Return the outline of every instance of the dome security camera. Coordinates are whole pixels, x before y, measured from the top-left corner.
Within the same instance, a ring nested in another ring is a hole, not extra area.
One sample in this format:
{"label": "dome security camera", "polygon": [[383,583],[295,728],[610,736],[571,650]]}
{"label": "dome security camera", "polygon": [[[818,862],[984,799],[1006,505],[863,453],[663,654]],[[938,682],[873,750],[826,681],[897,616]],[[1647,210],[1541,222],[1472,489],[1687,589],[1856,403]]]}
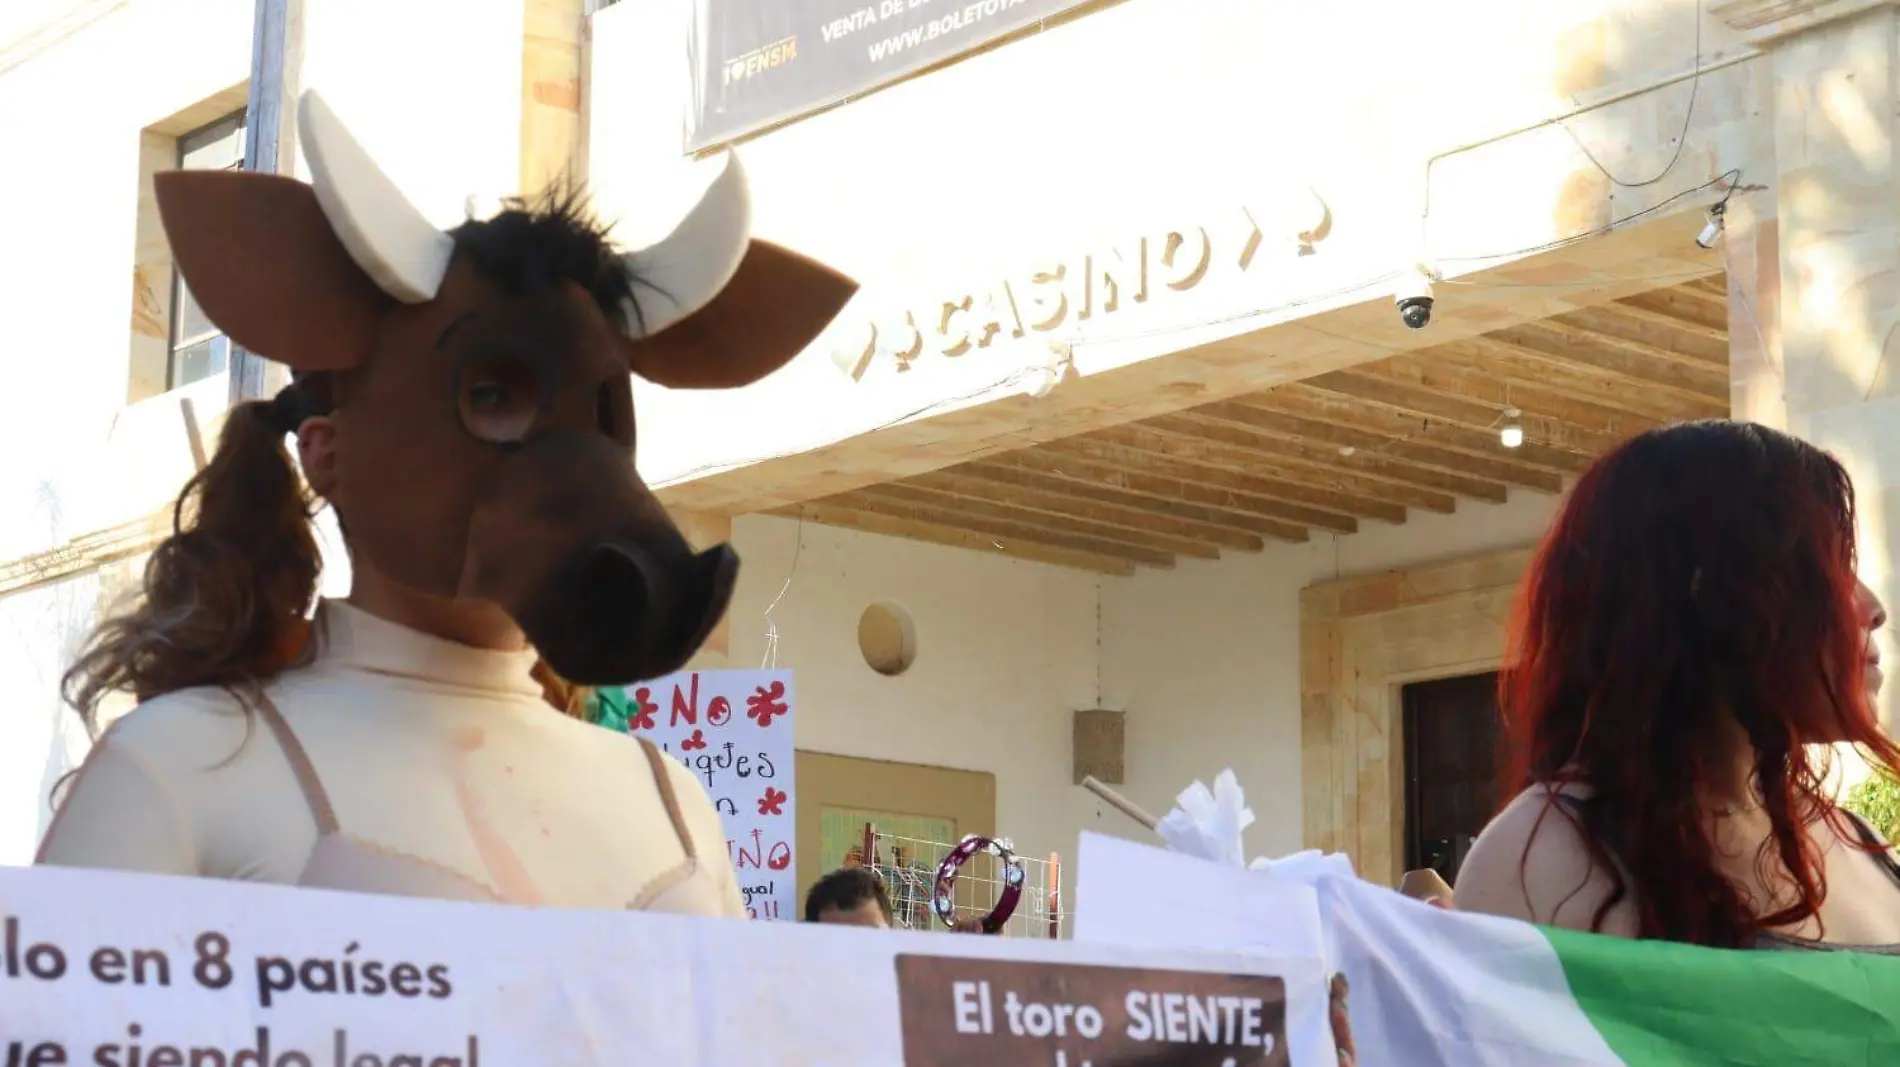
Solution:
{"label": "dome security camera", "polygon": [[1395,303],[1401,319],[1405,326],[1414,330],[1424,329],[1430,322],[1434,303],[1434,294],[1431,274],[1421,267],[1412,270],[1401,280],[1395,294]]}

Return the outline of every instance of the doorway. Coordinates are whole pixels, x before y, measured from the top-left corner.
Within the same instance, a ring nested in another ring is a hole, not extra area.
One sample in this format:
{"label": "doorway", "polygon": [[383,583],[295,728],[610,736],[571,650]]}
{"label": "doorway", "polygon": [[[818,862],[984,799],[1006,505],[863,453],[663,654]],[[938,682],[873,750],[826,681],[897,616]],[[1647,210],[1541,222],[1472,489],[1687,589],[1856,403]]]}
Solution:
{"label": "doorway", "polygon": [[800,902],[818,878],[841,865],[851,845],[862,839],[862,827],[868,822],[878,824],[884,833],[936,841],[957,841],[964,833],[991,836],[995,833],[996,787],[994,774],[835,755],[801,750],[796,753],[797,811],[797,862]]}
{"label": "doorway", "polygon": [[1495,811],[1504,744],[1501,718],[1496,698],[1498,675],[1494,672],[1404,685],[1402,693],[1405,770],[1405,869],[1433,868],[1452,885],[1473,841]]}

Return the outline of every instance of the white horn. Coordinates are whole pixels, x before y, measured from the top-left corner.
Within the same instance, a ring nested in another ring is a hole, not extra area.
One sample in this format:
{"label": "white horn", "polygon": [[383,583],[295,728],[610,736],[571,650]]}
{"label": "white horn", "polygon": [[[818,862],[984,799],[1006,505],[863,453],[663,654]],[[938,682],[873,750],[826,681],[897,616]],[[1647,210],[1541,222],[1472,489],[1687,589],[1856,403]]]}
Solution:
{"label": "white horn", "polygon": [[436,297],[454,251],[453,239],[428,222],[388,178],[315,91],[305,91],[300,98],[298,116],[299,139],[312,172],[312,189],[331,227],[356,264],[383,290],[401,302],[418,305]]}
{"label": "white horn", "polygon": [[710,303],[735,275],[750,245],[750,191],[742,168],[733,153],[723,153],[722,170],[693,209],[668,236],[646,248],[623,257],[633,278],[634,308],[626,308],[624,327],[629,338],[652,336],[690,316]]}

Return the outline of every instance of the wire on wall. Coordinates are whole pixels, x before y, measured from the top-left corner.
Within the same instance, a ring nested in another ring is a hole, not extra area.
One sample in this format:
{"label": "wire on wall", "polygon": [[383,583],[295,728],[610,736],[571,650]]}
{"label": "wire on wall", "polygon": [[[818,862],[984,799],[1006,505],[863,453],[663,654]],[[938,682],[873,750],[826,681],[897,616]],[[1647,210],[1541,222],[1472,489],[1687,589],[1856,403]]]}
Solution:
{"label": "wire on wall", "polygon": [[802,553],[805,520],[801,515],[797,521],[794,550],[785,580],[777,594],[763,612],[764,628],[764,645],[760,670],[776,669],[780,635],[773,614],[789,591],[797,573]]}
{"label": "wire on wall", "polygon": [[1703,29],[1706,0],[1698,0],[1694,14],[1694,50],[1690,64],[1694,72],[1691,79],[1686,111],[1673,153],[1669,161],[1652,177],[1636,181],[1621,180],[1607,168],[1566,122],[1557,122],[1586,159],[1609,181],[1615,186],[1632,189],[1643,188],[1657,184],[1673,171],[1682,158],[1692,123],[1703,73],[1702,64]]}
{"label": "wire on wall", "polygon": [[1094,700],[1092,707],[1100,710],[1103,705],[1102,675],[1103,641],[1103,578],[1098,575],[1095,580],[1095,644],[1094,667]]}
{"label": "wire on wall", "polygon": [[1442,258],[1438,263],[1483,263],[1499,260],[1520,258],[1566,248],[1586,240],[1612,232],[1628,224],[1661,212],[1681,202],[1718,186],[1726,186],[1723,197],[1718,203],[1725,206],[1740,185],[1742,174],[1740,168],[1732,168],[1721,175],[1680,191],[1646,208],[1612,220],[1602,226],[1541,244],[1513,250],[1472,256]]}

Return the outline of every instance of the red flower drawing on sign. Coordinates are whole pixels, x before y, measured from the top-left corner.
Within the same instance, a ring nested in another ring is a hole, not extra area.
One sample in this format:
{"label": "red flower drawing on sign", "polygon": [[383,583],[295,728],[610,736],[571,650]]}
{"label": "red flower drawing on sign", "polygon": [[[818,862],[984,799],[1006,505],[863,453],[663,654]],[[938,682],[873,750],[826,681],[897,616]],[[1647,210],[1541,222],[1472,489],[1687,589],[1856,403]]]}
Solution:
{"label": "red flower drawing on sign", "polygon": [[760,815],[783,815],[783,805],[788,798],[788,793],[768,786],[758,802],[758,810]]}
{"label": "red flower drawing on sign", "polygon": [[695,729],[690,736],[681,740],[680,747],[683,751],[694,751],[706,749],[708,745],[701,729]]}
{"label": "red flower drawing on sign", "polygon": [[760,727],[769,727],[777,716],[788,714],[790,709],[784,701],[785,687],[783,681],[775,681],[768,687],[758,687],[753,695],[747,698],[748,717],[754,719]]}
{"label": "red flower drawing on sign", "polygon": [[634,691],[634,707],[629,717],[629,731],[651,730],[655,727],[654,716],[658,709],[657,704],[651,698],[650,688],[642,687]]}

